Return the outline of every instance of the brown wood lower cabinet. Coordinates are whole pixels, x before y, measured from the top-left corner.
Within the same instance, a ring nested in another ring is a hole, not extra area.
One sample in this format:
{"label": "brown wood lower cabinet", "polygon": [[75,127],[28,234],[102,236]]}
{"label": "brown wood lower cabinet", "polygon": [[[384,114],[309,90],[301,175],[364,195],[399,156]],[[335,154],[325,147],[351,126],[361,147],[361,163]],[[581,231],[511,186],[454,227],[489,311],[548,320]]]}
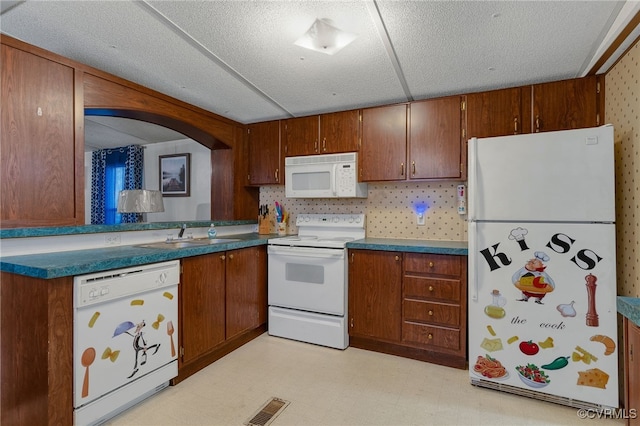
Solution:
{"label": "brown wood lower cabinet", "polygon": [[0,333],[2,337],[0,372],[0,425],[73,425],[73,277],[42,279],[1,272],[0,277]]}
{"label": "brown wood lower cabinet", "polygon": [[467,361],[466,335],[467,325],[466,311],[467,283],[466,256],[395,252],[351,249],[349,253],[349,302],[350,346],[417,359],[458,368],[465,368]]}
{"label": "brown wood lower cabinet", "polygon": [[625,352],[624,360],[625,382],[625,407],[627,418],[627,425],[632,426],[636,426],[640,425],[640,327],[631,322],[629,319],[625,318],[623,322],[624,326]]}
{"label": "brown wood lower cabinet", "polygon": [[267,288],[266,283],[266,250],[264,246],[247,248],[182,259],[183,269],[180,288],[181,336],[179,367],[179,375],[172,383],[178,383],[218,359],[266,331]]}

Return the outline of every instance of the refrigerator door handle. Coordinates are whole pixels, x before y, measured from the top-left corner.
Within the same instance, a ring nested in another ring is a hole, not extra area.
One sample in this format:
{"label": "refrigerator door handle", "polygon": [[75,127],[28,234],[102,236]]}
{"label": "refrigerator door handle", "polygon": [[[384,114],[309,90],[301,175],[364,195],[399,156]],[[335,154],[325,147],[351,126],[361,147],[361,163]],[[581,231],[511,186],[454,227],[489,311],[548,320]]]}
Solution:
{"label": "refrigerator door handle", "polygon": [[474,137],[469,140],[468,147],[468,216],[468,220],[470,223],[476,220],[477,196],[477,178],[478,180],[477,171],[477,138]]}
{"label": "refrigerator door handle", "polygon": [[476,253],[477,237],[477,223],[474,221],[470,221],[468,225],[469,240],[468,245],[468,267],[469,277],[471,285],[469,290],[472,301],[477,302],[479,289],[478,288],[477,259]]}

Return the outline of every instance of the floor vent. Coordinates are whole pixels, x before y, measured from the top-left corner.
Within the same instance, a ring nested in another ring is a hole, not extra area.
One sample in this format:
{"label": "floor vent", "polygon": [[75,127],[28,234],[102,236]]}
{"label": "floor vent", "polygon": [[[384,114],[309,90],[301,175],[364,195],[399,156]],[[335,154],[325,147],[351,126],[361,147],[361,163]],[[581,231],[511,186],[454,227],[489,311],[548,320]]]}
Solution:
{"label": "floor vent", "polygon": [[248,420],[243,424],[247,426],[267,426],[289,405],[289,401],[274,397],[269,400]]}

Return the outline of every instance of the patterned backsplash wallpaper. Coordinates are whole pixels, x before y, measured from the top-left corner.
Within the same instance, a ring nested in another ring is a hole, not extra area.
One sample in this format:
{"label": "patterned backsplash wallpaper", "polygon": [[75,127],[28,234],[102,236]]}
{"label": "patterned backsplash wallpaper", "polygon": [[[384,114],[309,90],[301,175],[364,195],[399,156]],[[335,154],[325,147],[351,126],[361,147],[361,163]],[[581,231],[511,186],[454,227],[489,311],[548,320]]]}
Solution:
{"label": "patterned backsplash wallpaper", "polygon": [[[457,186],[460,182],[417,183],[411,182],[368,183],[368,197],[361,199],[285,199],[284,186],[264,186],[260,188],[260,203],[269,205],[272,211],[276,201],[284,205],[284,209],[289,212],[290,218],[287,230],[288,234],[296,234],[295,218],[300,214],[309,213],[364,213],[366,217],[366,235],[370,238],[380,238],[467,241],[466,216],[462,216],[457,213]],[[425,225],[418,226],[415,210],[418,205],[427,205]]]}
{"label": "patterned backsplash wallpaper", "polygon": [[616,173],[616,220],[617,242],[617,275],[618,294],[623,296],[640,297],[640,190],[640,80],[640,45],[637,41],[615,66],[608,71],[605,78],[605,121],[614,125]]}

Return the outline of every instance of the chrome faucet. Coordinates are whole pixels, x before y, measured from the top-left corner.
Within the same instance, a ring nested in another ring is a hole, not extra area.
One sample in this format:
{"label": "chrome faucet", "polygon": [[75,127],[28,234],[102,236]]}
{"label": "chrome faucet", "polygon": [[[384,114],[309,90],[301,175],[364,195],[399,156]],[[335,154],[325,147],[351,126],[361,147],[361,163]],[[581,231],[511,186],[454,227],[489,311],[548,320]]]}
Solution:
{"label": "chrome faucet", "polygon": [[186,222],[185,224],[182,224],[181,229],[178,235],[178,239],[182,238],[184,233],[187,228]]}

